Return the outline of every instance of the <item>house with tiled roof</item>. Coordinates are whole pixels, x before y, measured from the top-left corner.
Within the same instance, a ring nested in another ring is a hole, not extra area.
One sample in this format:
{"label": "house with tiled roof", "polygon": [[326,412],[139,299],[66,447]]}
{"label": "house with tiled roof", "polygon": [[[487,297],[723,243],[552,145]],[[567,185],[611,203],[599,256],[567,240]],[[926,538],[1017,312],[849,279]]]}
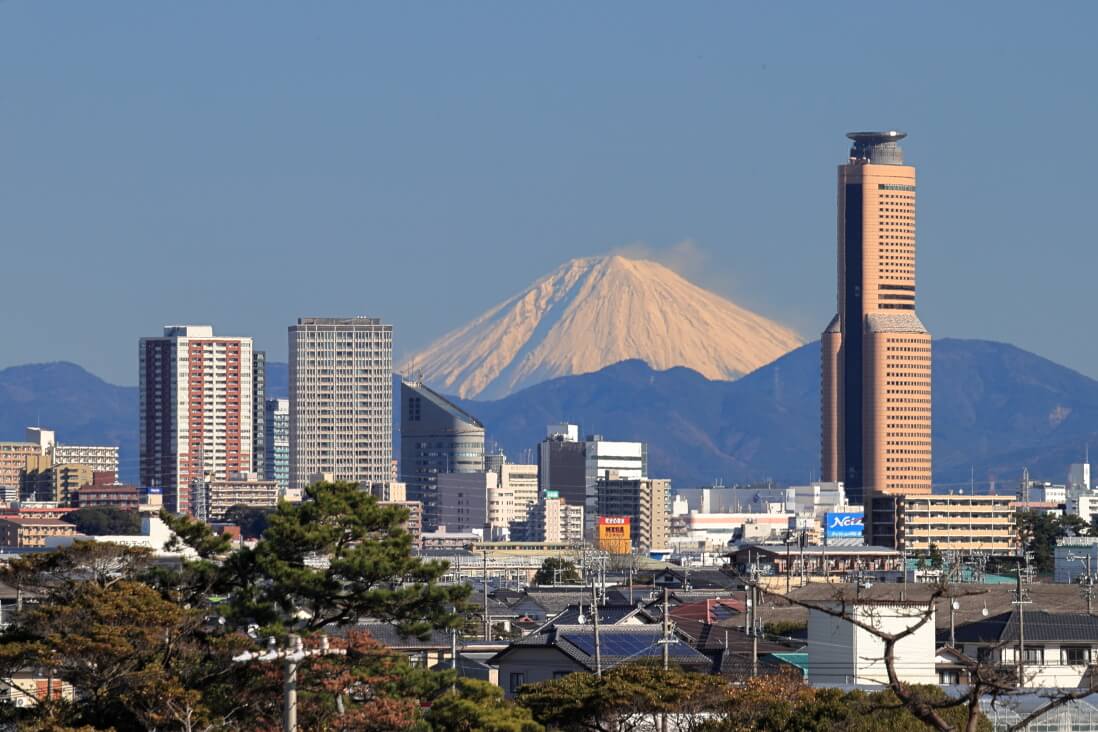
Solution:
{"label": "house with tiled roof", "polygon": [[1057,613],[1028,608],[1022,612],[1017,609],[958,626],[955,631],[955,647],[967,656],[979,662],[1014,668],[1023,660],[1026,687],[1056,687],[1063,688],[1086,687],[1098,684],[1098,617],[1084,613]]}
{"label": "house with tiled roof", "polygon": [[[555,679],[572,673],[596,671],[596,650],[594,629],[591,624],[578,625],[554,625],[545,632],[529,634],[495,656],[490,662],[498,668],[498,679],[506,695],[511,698],[522,685]],[[663,655],[663,628],[658,625],[612,625],[599,628],[599,655],[603,671],[628,662],[659,662]],[[681,634],[673,632],[668,646],[670,662],[678,667],[697,672],[711,672],[713,659],[699,651]]]}

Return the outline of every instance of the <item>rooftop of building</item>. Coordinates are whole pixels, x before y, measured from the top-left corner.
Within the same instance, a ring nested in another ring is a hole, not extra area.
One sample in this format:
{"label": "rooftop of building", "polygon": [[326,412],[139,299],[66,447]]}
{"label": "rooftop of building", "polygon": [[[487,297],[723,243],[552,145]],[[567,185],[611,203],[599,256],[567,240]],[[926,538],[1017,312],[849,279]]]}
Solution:
{"label": "rooftop of building", "polygon": [[73,524],[60,519],[13,515],[8,514],[6,515],[0,515],[0,522],[6,522],[26,526],[55,526],[75,528]]}
{"label": "rooftop of building", "polygon": [[[626,662],[661,658],[664,648],[662,627],[655,625],[612,625],[604,627],[600,626],[599,639],[601,662],[604,670]],[[556,625],[547,633],[529,635],[515,642],[510,648],[527,647],[555,647],[588,669],[595,669],[594,627],[589,625]],[[686,637],[675,631],[668,647],[671,661],[677,665],[690,668],[709,669],[713,664],[712,659],[694,648]],[[504,651],[497,655],[496,659],[509,652]]]}
{"label": "rooftop of building", "polygon": [[299,317],[297,320],[297,326],[375,326],[392,327],[383,325],[380,318],[364,316],[353,316],[349,317]]}
{"label": "rooftop of building", "polygon": [[1098,645],[1098,617],[1084,613],[1055,613],[1044,610],[1025,609],[1023,621],[1017,608],[1009,611],[955,627],[957,643],[985,642],[990,643],[1019,641],[1020,627],[1024,621],[1024,635],[1026,643],[1055,642],[1085,642]]}
{"label": "rooftop of building", "polygon": [[483,430],[485,426],[478,419],[420,381],[412,379],[413,380],[402,380],[402,388],[411,389],[437,407],[455,418],[465,421]]}

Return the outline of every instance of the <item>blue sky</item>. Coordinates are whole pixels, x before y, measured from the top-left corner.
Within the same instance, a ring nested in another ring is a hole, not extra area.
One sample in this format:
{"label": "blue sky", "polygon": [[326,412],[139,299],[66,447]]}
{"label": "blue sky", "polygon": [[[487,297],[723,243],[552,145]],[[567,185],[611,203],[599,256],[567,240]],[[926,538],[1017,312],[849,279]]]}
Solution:
{"label": "blue sky", "polygon": [[285,358],[287,325],[300,315],[373,314],[395,324],[398,355],[408,354],[571,258],[625,249],[669,260],[694,281],[815,337],[834,311],[834,177],[852,129],[903,128],[907,159],[919,167],[919,310],[934,335],[1005,340],[1098,377],[1098,341],[1094,336],[1096,241],[1092,214],[1098,198],[1097,6],[1091,3],[628,3],[100,2],[8,0],[0,3],[0,239],[3,243],[1,366],[57,359],[73,360],[116,383],[136,383],[136,340],[170,322],[212,322],[220,333],[251,335],[276,358]]}

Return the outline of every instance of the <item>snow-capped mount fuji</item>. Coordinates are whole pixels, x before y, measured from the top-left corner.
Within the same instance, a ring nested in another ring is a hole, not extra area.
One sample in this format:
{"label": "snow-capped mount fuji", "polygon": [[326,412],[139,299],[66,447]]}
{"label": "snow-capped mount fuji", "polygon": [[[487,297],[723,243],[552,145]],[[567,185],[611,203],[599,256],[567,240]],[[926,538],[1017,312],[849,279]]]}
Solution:
{"label": "snow-capped mount fuji", "polygon": [[732,380],[770,362],[804,343],[795,332],[691,283],[660,263],[615,256],[574,259],[520,292],[406,360],[400,371],[417,375],[435,389],[465,398],[496,399],[551,378],[592,372],[628,359],[641,359],[657,371],[683,365],[711,379]]}

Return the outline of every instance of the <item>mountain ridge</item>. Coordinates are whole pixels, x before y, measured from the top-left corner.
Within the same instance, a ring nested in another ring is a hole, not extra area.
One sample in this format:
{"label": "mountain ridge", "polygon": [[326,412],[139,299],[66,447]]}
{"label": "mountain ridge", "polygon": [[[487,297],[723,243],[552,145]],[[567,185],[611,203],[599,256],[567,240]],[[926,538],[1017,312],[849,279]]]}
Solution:
{"label": "mountain ridge", "polygon": [[[672,478],[674,486],[773,480],[802,483],[817,475],[819,436],[819,344],[814,341],[735,381],[712,380],[684,366],[658,371],[639,360],[627,360],[592,373],[549,380],[498,400],[453,399],[488,425],[488,438],[497,441],[516,462],[540,442],[547,424],[568,420],[578,422],[586,433],[602,433],[612,439],[647,441],[652,475]],[[1098,443],[1098,381],[1008,344],[977,340],[941,339],[934,343],[934,469],[936,485],[968,486],[971,468],[979,484],[991,480],[1016,482],[1024,465],[1035,478],[1062,482],[1068,463],[1080,461],[1085,442]],[[26,365],[0,370],[0,440],[21,440],[25,426],[39,424],[56,430],[63,443],[120,444],[123,480],[137,481],[137,388],[108,384],[70,361]],[[286,364],[268,362],[268,397],[285,396]]]}

